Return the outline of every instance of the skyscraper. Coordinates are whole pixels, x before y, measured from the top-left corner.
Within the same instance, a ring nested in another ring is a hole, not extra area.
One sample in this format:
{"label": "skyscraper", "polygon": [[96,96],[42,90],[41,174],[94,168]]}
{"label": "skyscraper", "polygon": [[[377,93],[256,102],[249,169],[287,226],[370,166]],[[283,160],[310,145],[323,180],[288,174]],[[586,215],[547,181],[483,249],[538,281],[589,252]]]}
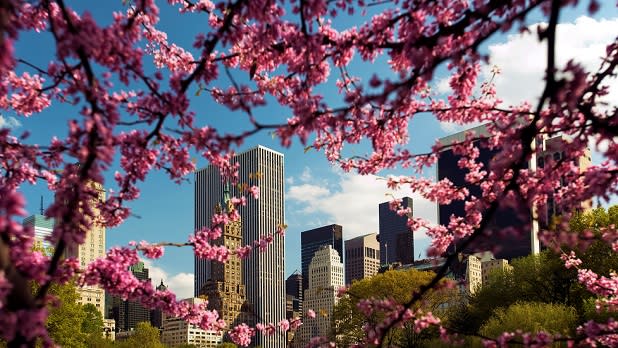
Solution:
{"label": "skyscraper", "polygon": [[[96,202],[91,202],[91,208],[94,212],[95,216],[95,221],[87,233],[83,244],[68,247],[65,251],[65,257],[75,257],[80,264],[80,268],[84,268],[91,262],[97,259],[105,256],[106,230],[105,226],[96,223],[96,218],[100,214],[96,206]],[[79,304],[85,304],[90,303],[96,306],[99,310],[105,319],[105,291],[101,288],[97,286],[87,286],[77,288],[77,291],[80,296]],[[105,191],[100,183],[93,182],[88,184],[98,192],[98,197],[94,200],[105,201]]]}
{"label": "skyscraper", "polygon": [[303,283],[303,278],[301,274],[297,271],[292,274],[286,279],[286,295],[291,297],[292,305],[290,309],[286,309],[286,316],[289,318],[294,317],[293,312],[302,313],[303,293],[302,285]]}
{"label": "skyscraper", "polygon": [[350,239],[345,241],[345,276],[347,285],[351,284],[353,280],[358,280],[370,277],[378,273],[380,266],[380,248],[376,233],[372,233]]}
{"label": "skyscraper", "polygon": [[[511,202],[511,206],[500,206],[483,235],[475,241],[474,245],[462,251],[468,253],[491,250],[495,246],[494,254],[497,259],[511,259],[538,252],[540,248],[538,237],[539,228],[546,228],[552,217],[561,213],[561,206],[555,203],[554,197],[549,195],[546,209],[539,211],[536,207],[532,209],[526,202]],[[472,196],[480,197],[481,193],[480,187],[466,182],[465,177],[468,171],[459,167],[457,163],[462,156],[454,154],[451,149],[445,149],[440,154],[437,165],[437,180],[447,178],[457,186],[467,188]],[[560,135],[553,137],[538,137],[533,144],[538,151],[528,162],[526,167],[533,171],[543,167],[551,161],[561,160],[564,156],[563,148],[569,140]],[[451,215],[464,217],[465,213],[463,201],[453,201],[450,205],[438,205],[438,214],[439,224],[448,225]],[[468,131],[479,137],[490,135],[484,124],[466,131],[460,132],[441,139],[440,143],[446,145],[463,141]],[[473,143],[479,150],[478,162],[482,163],[484,168],[491,168],[491,161],[498,152],[481,146],[483,140],[478,140]],[[576,166],[583,170],[590,165],[590,154],[588,149],[584,155],[574,160]],[[500,232],[507,228],[514,229],[520,232],[520,235],[509,234],[505,236],[501,236]],[[578,208],[584,209],[591,207],[591,202],[582,202]],[[567,185],[567,178],[562,177],[561,185]]]}
{"label": "skyscraper", "polygon": [[301,327],[301,336],[303,345],[307,344],[311,337],[324,336],[329,336],[331,327],[333,308],[338,299],[337,295],[338,289],[344,285],[344,267],[338,252],[333,249],[331,245],[325,245],[315,252],[309,266],[309,287],[304,293],[304,304],[306,309],[312,309],[316,314],[316,318],[306,318]]}
{"label": "skyscraper", "polygon": [[[522,203],[518,205],[517,209],[510,207],[500,207],[485,231],[498,231],[510,227],[518,229],[522,234],[516,236],[511,234],[500,238],[498,233],[485,234],[476,239],[474,244],[463,250],[457,250],[468,254],[484,251],[493,251],[496,257],[510,260],[517,257],[521,257],[530,254],[536,247],[538,251],[538,239],[535,240],[532,224],[530,207]],[[458,167],[458,163],[461,156],[455,154],[451,148],[441,151],[437,163],[437,180],[448,178],[456,187],[464,187],[473,195],[479,198],[482,194],[481,189],[478,185],[472,185],[464,180],[469,170]],[[464,201],[455,200],[449,205],[438,205],[438,222],[443,225],[448,225],[452,215],[465,217]],[[465,140],[466,134],[470,132],[478,137],[485,137],[489,135],[485,125],[477,127],[439,139],[441,144],[446,145]],[[482,140],[477,140],[473,143],[479,150],[478,162],[483,164],[483,168],[489,168],[492,158],[497,154],[499,150],[492,150],[482,146]]]}
{"label": "skyscraper", "polygon": [[[111,313],[108,314],[115,320],[116,325],[115,327],[117,332],[128,331],[134,330],[139,322],[151,322],[150,310],[144,307],[139,302],[123,300],[121,297],[111,296]],[[137,279],[142,280],[149,280],[149,270],[145,267],[143,262],[139,262],[129,268],[130,270]]]}
{"label": "skyscraper", "polygon": [[[216,261],[210,261],[211,278],[205,282],[199,292],[200,295],[205,295],[208,300],[208,308],[212,310],[216,310],[227,325],[232,326],[247,321],[246,313],[243,311],[248,309],[245,302],[245,288],[242,282],[242,260],[236,255],[231,255],[229,259],[223,263]],[[216,245],[224,245],[230,248],[234,249],[242,246],[242,225],[241,221],[231,221],[223,227],[221,236],[211,244]],[[220,204],[215,207],[215,212],[219,213],[225,209],[229,214],[233,208],[229,194],[229,188],[227,184]]]}
{"label": "skyscraper", "polygon": [[35,237],[35,246],[39,248],[48,249],[53,246],[45,239],[52,234],[54,223],[54,219],[45,216],[40,214],[36,214],[28,217],[23,220],[23,225],[30,227],[34,229]]}
{"label": "skyscraper", "polygon": [[[248,198],[246,205],[239,208],[242,224],[243,244],[251,244],[265,235],[274,233],[280,225],[284,224],[284,159],[282,154],[262,146],[258,146],[234,157],[233,162],[239,164],[239,179],[241,184],[256,185],[260,188],[260,196],[258,200]],[[246,297],[251,309],[254,321],[267,323],[271,322],[276,323],[285,317],[284,256],[284,237],[276,237],[265,252],[253,251],[243,264],[243,281],[246,291]],[[225,185],[217,168],[211,165],[205,168],[197,171],[195,177],[195,228],[199,229],[210,225],[215,206],[220,199]],[[201,288],[212,275],[212,265],[206,260],[195,258],[195,273],[194,294],[198,294]],[[266,348],[285,347],[285,338],[281,333],[268,337],[256,337],[256,344]],[[239,196],[238,186],[231,187],[231,195]]]}
{"label": "skyscraper", "polygon": [[342,226],[335,224],[329,225],[305,231],[301,233],[301,266],[303,286],[303,291],[307,289],[309,281],[309,272],[308,274],[309,265],[316,251],[318,251],[322,246],[331,245],[338,253],[343,260],[343,249]]}
{"label": "skyscraper", "polygon": [[[399,216],[396,212],[391,210],[389,206],[389,202],[384,202],[379,205],[379,228],[380,260],[381,264],[389,264],[395,262],[399,262],[403,264],[411,264],[414,260],[414,243],[413,234],[407,226],[408,216]],[[409,197],[402,198],[402,206],[405,208],[410,208],[412,211],[409,216],[413,215],[413,200]]]}

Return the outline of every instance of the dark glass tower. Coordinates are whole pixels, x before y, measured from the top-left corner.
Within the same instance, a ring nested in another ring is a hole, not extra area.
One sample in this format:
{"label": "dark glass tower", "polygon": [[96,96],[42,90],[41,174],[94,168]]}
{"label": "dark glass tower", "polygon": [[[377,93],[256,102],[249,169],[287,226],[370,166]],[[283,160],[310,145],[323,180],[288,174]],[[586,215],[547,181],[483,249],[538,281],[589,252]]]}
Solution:
{"label": "dark glass tower", "polygon": [[[511,206],[500,206],[495,216],[480,237],[475,240],[473,244],[461,251],[465,253],[471,253],[483,251],[493,251],[496,258],[510,260],[514,258],[528,255],[532,252],[531,212],[528,206],[523,202],[509,202]],[[472,196],[481,197],[481,188],[477,185],[473,185],[465,181],[465,177],[469,170],[458,167],[458,162],[461,156],[454,154],[450,148],[441,152],[437,164],[437,180],[448,178],[456,187],[466,187]],[[448,226],[451,215],[465,217],[464,201],[455,200],[450,205],[438,205],[438,220],[441,225]],[[476,161],[483,164],[484,168],[491,168],[491,161],[498,152],[497,150],[491,150],[483,146],[480,140],[475,142],[475,146],[479,149],[479,156]],[[440,139],[442,145],[465,140],[465,131]],[[480,135],[488,135],[483,125],[468,131]],[[510,233],[506,234],[502,233],[506,228],[517,229],[519,234]],[[449,250],[454,251],[454,246]]]}
{"label": "dark glass tower", "polygon": [[342,226],[336,224],[332,224],[314,229],[305,231],[301,233],[301,265],[302,271],[303,293],[308,287],[308,282],[309,276],[308,274],[309,264],[315,253],[321,246],[330,245],[342,256],[343,254],[343,249]]}
{"label": "dark glass tower", "polygon": [[300,275],[297,270],[296,272],[290,275],[286,280],[286,295],[291,296],[292,304],[291,308],[286,309],[286,314],[287,318],[292,318],[294,312],[302,313],[303,309],[302,307],[303,297],[303,289],[302,291],[303,278],[301,274]]}
{"label": "dark glass tower", "polygon": [[[379,226],[380,264],[389,264],[395,262],[399,262],[403,264],[411,264],[414,260],[414,243],[413,234],[407,226],[408,216],[399,216],[396,212],[391,210],[389,206],[389,202],[384,202],[379,205]],[[409,196],[402,199],[402,207],[413,209],[413,201]],[[410,216],[414,213],[412,209]]]}
{"label": "dark glass tower", "polygon": [[[120,297],[112,296],[111,301],[111,316],[116,322],[116,332],[134,330],[138,322],[151,322],[150,311],[137,302],[133,301],[123,301]],[[145,268],[143,262],[139,262],[129,268],[136,278],[140,280],[149,280],[149,270]]]}

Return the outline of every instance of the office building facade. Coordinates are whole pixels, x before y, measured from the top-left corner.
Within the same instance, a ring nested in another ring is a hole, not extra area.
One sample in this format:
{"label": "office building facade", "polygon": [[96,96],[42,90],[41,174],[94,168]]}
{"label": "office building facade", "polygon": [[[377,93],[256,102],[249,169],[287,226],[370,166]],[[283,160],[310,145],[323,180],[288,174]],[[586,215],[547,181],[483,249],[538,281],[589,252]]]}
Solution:
{"label": "office building facade", "polygon": [[[548,163],[554,162],[555,163],[561,160],[565,157],[564,146],[568,140],[562,136],[555,136],[544,140],[536,158],[537,168],[542,169]],[[538,212],[539,228],[548,228],[553,217],[563,214],[563,208],[560,203],[556,202],[554,195],[548,197],[546,208]],[[591,157],[590,150],[587,148],[583,155],[575,159],[573,164],[579,168],[581,173],[591,165]],[[590,200],[581,203],[580,205],[574,208],[579,211],[592,208],[592,201]],[[560,183],[560,188],[569,185],[569,179],[562,175]],[[558,191],[557,187],[554,191]]]}
{"label": "office building facade", "polygon": [[[180,318],[170,317],[165,317],[161,337],[161,342],[169,347],[190,345],[195,347],[206,348],[215,348],[222,343],[223,336],[222,334],[215,331],[207,331],[202,329],[196,325],[187,323],[186,321]],[[199,298],[190,298],[182,300],[192,305],[201,304],[206,300]]]}
{"label": "office building facade", "polygon": [[[106,228],[96,223],[96,220],[99,215],[98,209],[96,207],[96,202],[93,201],[91,208],[93,211],[95,220],[89,231],[87,231],[85,241],[80,245],[68,246],[63,256],[76,258],[81,268],[86,268],[88,264],[97,259],[105,256],[106,236]],[[77,291],[80,296],[79,303],[83,304],[92,303],[100,312],[105,319],[105,292],[100,286],[87,286],[78,287]],[[98,193],[98,197],[93,200],[105,201],[106,197],[103,187],[100,183],[93,182],[88,185]]]}
{"label": "office building facade", "polygon": [[[258,200],[248,197],[246,205],[238,208],[242,223],[242,243],[251,245],[261,237],[274,233],[284,222],[284,158],[282,154],[262,146],[257,147],[234,156],[233,161],[239,165],[239,184],[256,185],[260,190],[260,196]],[[284,237],[276,236],[265,252],[254,250],[244,261],[242,267],[243,279],[252,322],[277,323],[285,317],[284,254]],[[196,172],[195,177],[195,226],[196,230],[210,225],[215,206],[219,201],[225,186],[218,169],[211,165]],[[206,260],[196,258],[194,292],[196,296],[207,280],[212,277],[212,264]],[[253,344],[266,348],[285,347],[285,336],[279,332],[273,336],[266,337],[258,336]],[[240,196],[239,187],[235,185],[229,189],[232,196]]]}
{"label": "office building facade", "polygon": [[[151,322],[151,311],[143,306],[138,302],[125,300],[116,296],[111,296],[111,307],[108,314],[110,318],[115,320],[115,328],[117,332],[131,331],[135,330],[139,322]],[[130,266],[130,270],[136,278],[142,281],[150,280],[149,275],[149,270],[145,267],[143,262],[139,262],[134,265]]]}
{"label": "office building facade", "polygon": [[54,218],[49,218],[41,214],[36,214],[28,217],[23,220],[23,226],[32,228],[34,230],[35,244],[36,247],[48,251],[53,247],[46,239],[52,234],[54,225]]}
{"label": "office building facade", "polygon": [[345,241],[345,280],[346,285],[350,285],[355,280],[359,280],[370,277],[378,273],[380,266],[380,248],[376,233],[369,234],[350,239]]}
{"label": "office building facade", "polygon": [[303,291],[307,289],[309,284],[309,265],[316,252],[323,246],[331,245],[333,249],[337,251],[343,261],[343,230],[342,226],[336,224],[332,224],[305,231],[301,233],[301,270],[303,282]]}
{"label": "office building facade", "polygon": [[396,211],[391,210],[388,202],[381,203],[379,206],[379,228],[380,260],[381,264],[388,264],[398,262],[405,265],[413,263],[414,259],[414,238],[413,234],[407,226],[408,218],[413,215],[413,200],[409,197],[404,197],[401,204],[403,208],[410,208],[411,212],[407,215],[402,216],[398,215]]}
{"label": "office building facade", "polygon": [[[302,286],[303,282],[303,278],[301,274],[297,271],[292,274],[286,279],[286,318],[292,318],[296,316],[295,313],[302,313],[303,305],[302,307],[303,299],[303,290]],[[287,302],[290,301],[289,309]]]}
{"label": "office building facade", "polygon": [[304,304],[306,310],[311,309],[316,313],[316,318],[305,318],[301,327],[301,335],[303,344],[308,343],[311,337],[326,336],[330,334],[331,329],[333,309],[338,300],[337,291],[344,286],[344,267],[339,254],[331,245],[325,245],[315,252],[309,266],[309,287],[304,293]]}
{"label": "office building facade", "polygon": [[[547,228],[553,216],[560,214],[561,208],[550,194],[546,207],[540,208],[529,206],[528,202],[510,200],[499,206],[497,211],[484,232],[471,246],[457,252],[473,253],[485,251],[492,251],[496,258],[510,260],[514,258],[540,252],[540,244],[538,238],[539,229]],[[482,193],[480,187],[466,182],[465,177],[469,170],[459,168],[458,163],[461,156],[454,154],[452,150],[448,148],[441,152],[437,162],[437,180],[448,178],[455,186],[467,188],[472,196],[480,197]],[[535,171],[551,161],[558,161],[564,157],[563,147],[569,141],[562,136],[548,137],[538,137],[534,142],[533,146],[537,151],[529,160],[526,166],[529,170]],[[450,205],[438,205],[438,219],[440,224],[447,226],[451,216],[465,217],[464,201],[453,201]],[[489,135],[485,125],[477,127],[440,139],[441,144],[446,145],[463,141],[467,132],[479,137],[485,137]],[[478,140],[473,143],[479,150],[478,162],[482,163],[485,170],[491,169],[491,160],[498,154],[498,150],[484,147],[482,140]],[[582,157],[575,159],[575,164],[582,170],[590,165],[590,154],[587,150]],[[590,207],[590,202],[583,202],[577,209],[585,209]],[[563,186],[569,183],[562,181]],[[509,233],[501,233],[509,229]]]}
{"label": "office building facade", "polygon": [[[496,257],[510,260],[514,258],[528,255],[538,248],[538,239],[533,231],[531,210],[525,203],[512,203],[511,206],[500,206],[492,219],[483,234],[476,239],[473,244],[462,250],[455,251],[470,254],[486,251],[492,251]],[[437,163],[437,180],[448,178],[456,187],[464,187],[474,196],[481,197],[482,193],[480,187],[464,181],[468,170],[459,168],[458,163],[461,157],[453,152],[451,148],[441,151]],[[447,205],[438,205],[438,222],[446,227],[449,223],[451,216],[465,217],[464,201],[456,200]],[[489,133],[484,125],[483,125],[439,139],[441,144],[448,145],[465,140],[466,134],[470,132],[477,137],[487,137]],[[473,143],[479,150],[479,155],[476,161],[482,164],[484,169],[491,168],[491,160],[499,151],[485,147],[482,140],[478,140]],[[499,232],[508,228],[517,232],[502,236]],[[449,252],[454,252],[458,246],[452,245]],[[458,245],[462,241],[456,241]]]}

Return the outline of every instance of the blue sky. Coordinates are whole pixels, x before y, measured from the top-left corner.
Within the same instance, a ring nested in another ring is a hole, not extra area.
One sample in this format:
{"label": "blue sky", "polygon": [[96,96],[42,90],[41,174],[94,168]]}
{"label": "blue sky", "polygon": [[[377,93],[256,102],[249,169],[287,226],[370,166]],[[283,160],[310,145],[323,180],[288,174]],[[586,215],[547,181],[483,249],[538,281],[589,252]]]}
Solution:
{"label": "blue sky", "polygon": [[[286,222],[289,226],[286,236],[286,276],[300,268],[300,232],[327,224],[336,223],[343,225],[345,239],[378,230],[377,221],[378,203],[389,200],[389,191],[379,177],[345,174],[330,165],[322,154],[314,151],[304,152],[302,145],[296,142],[289,148],[283,148],[267,133],[262,133],[247,140],[239,151],[260,144],[285,154],[286,200]],[[190,175],[187,182],[177,185],[168,180],[164,173],[153,171],[141,186],[141,198],[129,204],[134,214],[121,227],[107,230],[107,246],[122,245],[132,240],[165,241],[184,241],[193,230],[193,179]],[[533,38],[511,34],[496,36],[482,48],[491,54],[492,64],[498,65],[503,72],[496,81],[499,94],[508,104],[532,98],[540,93],[544,51],[534,42]],[[559,63],[563,64],[569,56],[592,68],[603,51],[603,44],[613,39],[618,32],[618,10],[606,5],[594,18],[578,18],[586,12],[578,8],[564,12],[558,34]],[[26,119],[5,112],[0,119],[0,127],[12,127],[16,135],[26,130],[31,133],[30,143],[47,144],[52,136],[65,137],[67,133],[66,121],[76,116],[76,109],[56,104],[44,112]],[[191,250],[168,248],[162,259],[150,264],[153,281],[158,282],[162,278],[183,296],[190,296],[192,287],[193,257]],[[192,110],[196,111],[198,125],[211,125],[225,130],[239,132],[238,124],[246,124],[245,116],[230,111],[211,101],[206,93],[198,97],[192,96]],[[414,151],[426,152],[437,138],[462,130],[459,125],[441,124],[429,115],[420,115],[411,122],[409,148]],[[161,2],[162,15],[160,29],[167,31],[170,40],[184,47],[191,47],[193,36],[204,25],[201,17],[193,16],[179,18],[175,9]],[[16,48],[16,54],[42,66],[47,66],[47,60],[53,52],[49,35],[23,34]],[[109,23],[112,9],[121,9],[122,1],[74,2],[77,12],[90,11],[100,23]],[[31,213],[38,213],[40,196],[48,203],[54,198],[42,183],[34,186],[25,185],[21,188],[28,201],[27,209]],[[352,73],[367,77],[374,73],[384,75],[389,73],[383,58],[368,66],[353,62],[350,68]],[[264,122],[285,120],[289,113],[272,104],[257,110],[256,116]],[[415,200],[414,205],[415,215],[435,220],[436,207],[428,202]],[[433,82],[435,96],[448,92],[443,68]],[[422,256],[429,240],[423,235],[416,235],[415,257]],[[336,104],[337,100],[331,88],[324,87],[323,92],[329,102]],[[349,154],[364,154],[367,150],[363,145],[347,150]],[[394,170],[379,175],[404,175],[406,171]],[[353,24],[358,18],[343,20],[340,28]],[[539,17],[535,13],[526,24],[532,25]],[[205,160],[198,158],[198,167],[207,166]],[[215,83],[224,87],[228,82],[223,78]],[[618,95],[609,95],[609,100],[618,100]],[[435,172],[428,170],[426,176],[433,177]],[[397,192],[394,196],[404,196],[407,192]],[[106,178],[111,183],[112,170]],[[483,70],[488,77],[489,66]],[[601,159],[595,153],[595,162]]]}

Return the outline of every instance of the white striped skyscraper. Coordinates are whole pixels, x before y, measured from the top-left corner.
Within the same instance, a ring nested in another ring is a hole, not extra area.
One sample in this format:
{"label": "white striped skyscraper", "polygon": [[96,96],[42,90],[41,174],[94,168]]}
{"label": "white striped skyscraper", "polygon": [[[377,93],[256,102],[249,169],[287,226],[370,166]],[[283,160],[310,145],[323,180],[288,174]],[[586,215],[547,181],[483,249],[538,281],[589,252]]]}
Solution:
{"label": "white striped skyscraper", "polygon": [[[262,236],[275,232],[278,226],[284,223],[284,159],[282,154],[262,146],[258,146],[234,157],[234,161],[239,163],[240,182],[260,187],[260,196],[258,200],[248,197],[246,206],[239,208],[242,222],[243,244],[251,244]],[[265,252],[254,251],[243,262],[243,280],[246,290],[246,298],[254,314],[255,322],[276,323],[285,318],[284,253],[284,238],[278,236]],[[216,202],[220,202],[223,192],[224,184],[217,168],[210,165],[197,171],[195,177],[195,229],[210,226],[210,221],[215,209]],[[194,294],[198,295],[200,288],[210,278],[210,261],[195,258]],[[253,343],[264,348],[285,348],[285,337],[278,332],[273,336],[266,338],[259,336]],[[238,186],[231,186],[231,195],[239,196]]]}

